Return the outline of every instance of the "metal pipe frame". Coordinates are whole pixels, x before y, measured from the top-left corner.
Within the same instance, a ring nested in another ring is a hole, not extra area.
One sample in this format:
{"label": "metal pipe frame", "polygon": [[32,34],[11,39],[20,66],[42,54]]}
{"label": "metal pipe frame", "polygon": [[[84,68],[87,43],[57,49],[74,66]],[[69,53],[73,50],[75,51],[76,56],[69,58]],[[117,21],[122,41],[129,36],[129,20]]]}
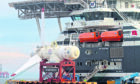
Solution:
{"label": "metal pipe frame", "polygon": [[[47,60],[44,60],[40,62],[40,76],[39,81],[42,82],[44,81],[49,82],[75,82],[76,81],[75,76],[75,62],[71,60],[64,60],[59,63],[47,63],[46,64]],[[51,69],[53,65],[55,68],[58,68],[58,72],[53,72],[52,76],[53,75],[51,78],[45,79],[46,76],[47,78],[49,74],[47,71],[46,73],[43,77],[44,69],[43,67],[51,67]],[[69,79],[63,78],[65,77],[63,76],[67,77],[71,78]],[[57,77],[56,75],[55,77],[56,73],[58,73]],[[72,74],[72,78],[71,75],[70,74]]]}

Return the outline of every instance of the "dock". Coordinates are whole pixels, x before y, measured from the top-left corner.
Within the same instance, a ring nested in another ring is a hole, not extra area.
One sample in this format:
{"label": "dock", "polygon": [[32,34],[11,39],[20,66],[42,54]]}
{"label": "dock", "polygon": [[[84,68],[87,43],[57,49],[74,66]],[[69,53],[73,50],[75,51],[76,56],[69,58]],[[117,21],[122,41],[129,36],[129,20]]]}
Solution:
{"label": "dock", "polygon": [[46,82],[32,81],[26,81],[12,80],[7,80],[6,84],[97,84],[97,82]]}

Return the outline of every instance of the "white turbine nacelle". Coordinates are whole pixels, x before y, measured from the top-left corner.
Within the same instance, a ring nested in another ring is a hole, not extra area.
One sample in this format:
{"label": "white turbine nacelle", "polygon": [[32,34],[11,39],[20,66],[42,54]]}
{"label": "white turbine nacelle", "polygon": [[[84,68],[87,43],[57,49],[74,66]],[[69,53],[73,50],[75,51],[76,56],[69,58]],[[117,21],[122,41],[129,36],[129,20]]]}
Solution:
{"label": "white turbine nacelle", "polygon": [[57,63],[65,59],[72,60],[74,60],[78,58],[80,54],[80,51],[78,47],[74,46],[48,46],[46,47],[42,47],[44,48],[40,49],[40,51],[38,55],[43,59],[47,59],[49,62],[53,62]]}

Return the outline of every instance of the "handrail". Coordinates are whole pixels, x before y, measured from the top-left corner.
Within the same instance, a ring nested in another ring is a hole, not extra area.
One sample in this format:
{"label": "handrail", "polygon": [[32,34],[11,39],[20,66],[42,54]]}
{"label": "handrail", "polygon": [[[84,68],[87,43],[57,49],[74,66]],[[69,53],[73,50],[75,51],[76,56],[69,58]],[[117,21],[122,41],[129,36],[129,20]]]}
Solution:
{"label": "handrail", "polygon": [[120,12],[118,12],[120,11],[116,9],[118,8],[112,8],[112,10],[113,10],[119,15],[120,15],[121,18],[126,22],[128,22],[128,17],[122,13]]}
{"label": "handrail", "polygon": [[92,69],[92,72],[86,76],[86,77],[82,80],[86,82],[87,81],[91,78],[99,71],[100,71],[99,67],[96,66],[94,69],[93,71]]}

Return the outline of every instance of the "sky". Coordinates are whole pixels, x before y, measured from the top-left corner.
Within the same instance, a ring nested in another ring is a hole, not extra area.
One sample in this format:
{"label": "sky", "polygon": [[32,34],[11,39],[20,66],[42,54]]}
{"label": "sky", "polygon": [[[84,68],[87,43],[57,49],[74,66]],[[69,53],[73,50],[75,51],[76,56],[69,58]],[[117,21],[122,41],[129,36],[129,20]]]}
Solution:
{"label": "sky", "polygon": [[[31,56],[32,51],[33,53],[36,47],[36,46],[40,44],[40,40],[39,36],[35,19],[27,20],[23,20],[19,19],[17,15],[17,11],[13,8],[10,8],[8,4],[8,3],[13,2],[20,1],[24,1],[22,0],[0,0],[0,11],[1,9],[0,18],[0,64],[2,64],[2,69],[3,73],[5,71],[10,73],[11,74],[15,71],[27,61],[29,60]],[[57,21],[57,19],[46,19],[45,22],[45,27],[46,25],[45,32],[45,42],[51,42],[57,39],[58,35],[60,34],[59,27]],[[34,79],[38,79],[39,71],[39,65],[37,65],[28,70],[23,73],[18,77],[16,78],[22,79],[26,79],[30,80]],[[61,18],[63,29],[65,28],[65,22],[69,22],[71,21],[70,18],[63,18],[62,20]]]}

